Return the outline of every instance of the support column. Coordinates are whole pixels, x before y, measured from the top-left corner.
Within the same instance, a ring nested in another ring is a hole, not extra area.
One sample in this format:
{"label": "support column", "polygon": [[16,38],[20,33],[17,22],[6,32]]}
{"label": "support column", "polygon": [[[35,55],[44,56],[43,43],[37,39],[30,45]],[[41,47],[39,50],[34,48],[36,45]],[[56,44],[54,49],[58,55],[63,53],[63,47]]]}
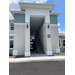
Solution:
{"label": "support column", "polygon": [[30,24],[31,23],[27,22],[25,24],[25,56],[30,56]]}
{"label": "support column", "polygon": [[46,38],[47,44],[46,56],[47,55],[52,55],[52,49],[51,38],[51,34],[50,27],[50,23],[48,23],[44,24],[46,25],[46,36],[47,40]]}

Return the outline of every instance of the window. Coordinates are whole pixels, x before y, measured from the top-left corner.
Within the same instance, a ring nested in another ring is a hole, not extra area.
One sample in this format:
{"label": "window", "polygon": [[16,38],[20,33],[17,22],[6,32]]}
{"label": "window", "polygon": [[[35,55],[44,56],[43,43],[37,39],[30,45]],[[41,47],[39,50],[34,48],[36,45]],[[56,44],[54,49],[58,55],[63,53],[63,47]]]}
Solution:
{"label": "window", "polygon": [[50,34],[46,35],[49,37],[47,38],[50,38]]}
{"label": "window", "polygon": [[65,39],[63,39],[63,47],[65,47]]}
{"label": "window", "polygon": [[62,47],[61,43],[61,39],[59,39],[59,47],[61,48]]}
{"label": "window", "polygon": [[13,40],[10,40],[10,48],[13,48]]}
{"label": "window", "polygon": [[14,23],[10,23],[10,30],[14,30]]}

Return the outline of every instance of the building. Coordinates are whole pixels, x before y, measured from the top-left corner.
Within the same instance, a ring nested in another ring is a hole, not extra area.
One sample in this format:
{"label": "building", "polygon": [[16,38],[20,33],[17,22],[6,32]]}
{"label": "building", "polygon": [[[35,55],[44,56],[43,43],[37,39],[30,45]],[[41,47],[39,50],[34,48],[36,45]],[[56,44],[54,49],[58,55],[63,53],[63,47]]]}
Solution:
{"label": "building", "polygon": [[[30,55],[33,54],[41,54],[52,55],[54,53],[60,53],[60,48],[62,52],[63,50],[61,49],[63,49],[60,43],[61,43],[61,42],[63,38],[63,37],[66,38],[63,35],[59,35],[58,30],[58,22],[57,20],[58,16],[62,13],[58,13],[52,12],[52,11],[55,5],[56,4],[41,4],[37,3],[39,4],[31,3],[19,3],[20,7],[21,10],[19,11],[11,11],[12,16],[13,14],[14,20],[9,20],[9,54],[16,55],[32,56]],[[61,41],[59,41],[59,37],[60,39]]]}
{"label": "building", "polygon": [[65,34],[59,33],[59,44],[60,52],[66,51],[65,50]]}

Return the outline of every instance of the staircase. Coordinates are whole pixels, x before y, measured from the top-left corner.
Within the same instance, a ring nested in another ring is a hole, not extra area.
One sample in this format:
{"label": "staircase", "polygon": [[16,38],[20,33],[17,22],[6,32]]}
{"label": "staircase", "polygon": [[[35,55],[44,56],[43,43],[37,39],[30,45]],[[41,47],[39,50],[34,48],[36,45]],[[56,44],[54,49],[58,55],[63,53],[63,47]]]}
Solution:
{"label": "staircase", "polygon": [[36,39],[35,44],[36,42],[36,53],[39,54],[43,54],[45,52],[43,50],[39,39]]}

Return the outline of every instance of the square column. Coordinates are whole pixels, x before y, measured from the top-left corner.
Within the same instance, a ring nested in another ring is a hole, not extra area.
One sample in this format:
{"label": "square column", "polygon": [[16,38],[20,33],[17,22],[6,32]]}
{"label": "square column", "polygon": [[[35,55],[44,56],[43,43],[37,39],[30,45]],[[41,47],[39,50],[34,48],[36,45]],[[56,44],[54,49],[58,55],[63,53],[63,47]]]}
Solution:
{"label": "square column", "polygon": [[24,55],[26,56],[30,56],[30,23],[28,22],[26,23],[25,24],[25,51]]}

